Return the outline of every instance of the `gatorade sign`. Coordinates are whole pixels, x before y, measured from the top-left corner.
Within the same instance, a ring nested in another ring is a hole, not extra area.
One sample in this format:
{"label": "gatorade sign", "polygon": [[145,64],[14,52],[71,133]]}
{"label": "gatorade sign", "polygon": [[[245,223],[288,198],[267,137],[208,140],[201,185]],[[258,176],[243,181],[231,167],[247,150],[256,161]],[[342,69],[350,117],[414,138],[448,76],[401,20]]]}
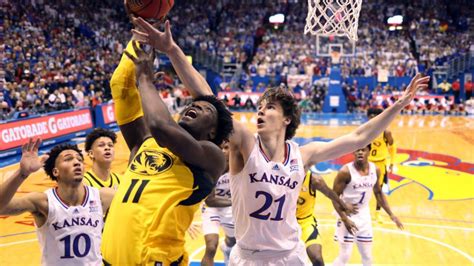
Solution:
{"label": "gatorade sign", "polygon": [[105,104],[101,106],[103,118],[103,120],[105,124],[109,124],[115,122],[116,122],[114,106],[113,102],[108,104]]}
{"label": "gatorade sign", "polygon": [[82,110],[78,110],[28,119],[2,124],[0,124],[0,151],[18,147],[27,142],[29,138],[40,138],[45,140],[66,135],[72,133],[89,129],[93,127],[93,122],[89,109]]}

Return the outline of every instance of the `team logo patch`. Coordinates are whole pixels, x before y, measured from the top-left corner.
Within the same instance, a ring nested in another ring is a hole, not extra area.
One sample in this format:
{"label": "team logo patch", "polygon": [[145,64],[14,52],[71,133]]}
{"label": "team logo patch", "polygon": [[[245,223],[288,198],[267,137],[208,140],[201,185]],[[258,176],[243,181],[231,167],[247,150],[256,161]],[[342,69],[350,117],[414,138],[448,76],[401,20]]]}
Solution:
{"label": "team logo patch", "polygon": [[173,163],[173,159],[168,155],[164,153],[153,150],[145,150],[136,155],[130,166],[130,170],[135,173],[142,175],[152,176],[165,171],[169,169]]}
{"label": "team logo patch", "polygon": [[290,172],[297,171],[299,171],[298,162],[298,160],[297,159],[294,159],[290,160]]}
{"label": "team logo patch", "polygon": [[91,200],[89,201],[90,213],[94,212],[98,212],[98,206],[96,202],[97,201]]}
{"label": "team logo patch", "polygon": [[73,214],[78,214],[79,212],[79,211],[76,207],[73,212]]}
{"label": "team logo patch", "polygon": [[281,169],[277,166],[279,165],[274,165],[272,169],[273,170],[279,170]]}

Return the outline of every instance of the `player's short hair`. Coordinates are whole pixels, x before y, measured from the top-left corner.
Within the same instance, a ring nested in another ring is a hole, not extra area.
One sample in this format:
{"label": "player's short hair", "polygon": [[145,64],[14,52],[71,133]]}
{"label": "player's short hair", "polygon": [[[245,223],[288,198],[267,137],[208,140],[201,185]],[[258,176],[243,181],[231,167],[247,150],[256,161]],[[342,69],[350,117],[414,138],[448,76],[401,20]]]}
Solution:
{"label": "player's short hair", "polygon": [[368,147],[369,151],[371,151],[371,143],[370,143],[365,147]]}
{"label": "player's short hair", "polygon": [[284,116],[289,117],[291,121],[287,127],[285,133],[285,140],[293,138],[300,123],[301,111],[298,105],[297,101],[291,92],[287,88],[279,86],[281,87],[268,88],[258,100],[257,105],[260,105],[263,100],[265,100],[268,102],[278,102],[282,107]]}
{"label": "player's short hair", "polygon": [[369,108],[368,108],[367,112],[367,116],[369,117],[372,116],[376,116],[382,113],[384,111],[380,108],[373,107]]}
{"label": "player's short hair", "polygon": [[86,136],[85,147],[85,151],[89,152],[92,148],[93,143],[99,138],[102,137],[107,137],[111,139],[114,144],[116,143],[117,135],[113,131],[101,128],[96,128],[90,133]]}
{"label": "player's short hair", "polygon": [[230,136],[233,131],[233,123],[232,114],[227,108],[223,102],[218,99],[213,95],[204,95],[198,97],[193,100],[194,102],[199,101],[205,101],[211,104],[216,108],[217,112],[217,119],[216,134],[214,138],[209,140],[219,146],[221,145],[224,140],[228,140]]}
{"label": "player's short hair", "polygon": [[65,143],[67,144],[60,144],[53,147],[48,154],[49,158],[45,161],[43,168],[46,173],[52,180],[57,181],[57,178],[52,174],[53,170],[55,167],[55,162],[60,153],[66,150],[72,150],[77,151],[83,160],[83,155],[80,149],[74,144],[69,144]]}

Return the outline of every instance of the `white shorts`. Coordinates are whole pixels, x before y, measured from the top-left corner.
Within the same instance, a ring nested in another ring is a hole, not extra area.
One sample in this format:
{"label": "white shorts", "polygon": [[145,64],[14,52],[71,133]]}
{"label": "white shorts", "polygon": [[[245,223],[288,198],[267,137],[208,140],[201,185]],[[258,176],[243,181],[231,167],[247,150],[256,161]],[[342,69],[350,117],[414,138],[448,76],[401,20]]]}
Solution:
{"label": "white shorts", "polygon": [[234,222],[232,214],[232,208],[230,207],[219,208],[203,207],[202,216],[202,226],[204,235],[213,234],[219,234],[219,226],[222,226],[226,236],[231,237],[235,237],[234,230]]}
{"label": "white shorts", "polygon": [[355,224],[358,229],[357,233],[354,235],[350,234],[341,220],[338,220],[336,225],[335,240],[341,243],[352,243],[355,241],[361,243],[371,243],[373,239],[373,234],[371,218],[370,213],[366,214],[360,215],[359,214],[349,217]]}
{"label": "white shorts", "polygon": [[247,250],[241,249],[237,243],[232,250],[230,256],[229,266],[285,266],[289,265],[294,266],[307,266],[311,265],[307,258],[306,249],[304,243],[300,240],[298,244],[294,249],[286,251],[262,251],[258,252]]}

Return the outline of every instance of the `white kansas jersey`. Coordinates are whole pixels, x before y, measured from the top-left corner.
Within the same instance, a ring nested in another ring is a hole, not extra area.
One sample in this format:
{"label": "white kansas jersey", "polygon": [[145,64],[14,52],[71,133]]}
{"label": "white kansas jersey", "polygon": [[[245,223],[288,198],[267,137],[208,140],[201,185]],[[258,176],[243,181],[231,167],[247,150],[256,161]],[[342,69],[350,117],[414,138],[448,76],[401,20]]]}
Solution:
{"label": "white kansas jersey", "polygon": [[61,200],[55,188],[50,189],[45,192],[48,198],[48,216],[46,222],[41,227],[37,228],[37,232],[42,252],[42,265],[102,265],[102,259],[100,251],[101,237],[103,226],[103,212],[100,197],[99,190],[88,186],[84,186],[86,194],[83,203],[77,206],[69,206]]}
{"label": "white kansas jersey", "polygon": [[229,185],[230,181],[229,175],[230,174],[226,173],[219,178],[215,187],[215,197],[219,198],[230,199],[231,199],[230,184]]}
{"label": "white kansas jersey", "polygon": [[244,167],[240,173],[230,177],[230,184],[232,195],[232,206],[235,223],[235,233],[238,246],[245,250],[258,250],[281,251],[294,249],[300,240],[300,228],[296,219],[296,209],[297,201],[305,173],[299,147],[295,142],[285,141],[285,162],[276,162],[270,161],[261,148],[258,136],[255,144]]}
{"label": "white kansas jersey", "polygon": [[361,215],[366,212],[370,214],[369,209],[369,202],[372,196],[373,192],[373,188],[377,181],[376,167],[374,163],[369,162],[369,171],[367,175],[362,175],[354,166],[354,162],[352,162],[347,164],[351,177],[351,181],[346,186],[342,194],[342,199],[345,203],[354,204],[358,204],[358,211]]}

